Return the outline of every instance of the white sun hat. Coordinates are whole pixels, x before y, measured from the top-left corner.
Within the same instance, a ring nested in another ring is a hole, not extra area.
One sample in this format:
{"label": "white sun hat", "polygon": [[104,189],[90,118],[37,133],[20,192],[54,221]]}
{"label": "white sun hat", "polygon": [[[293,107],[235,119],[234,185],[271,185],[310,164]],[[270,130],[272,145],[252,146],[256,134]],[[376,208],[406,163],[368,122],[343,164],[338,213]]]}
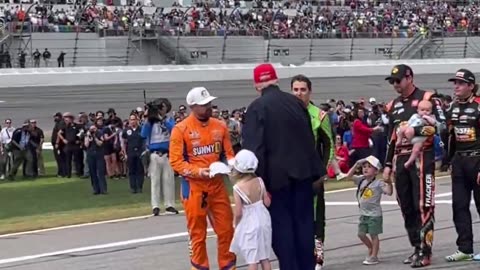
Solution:
{"label": "white sun hat", "polygon": [[235,157],[235,162],[233,166],[235,169],[241,173],[253,173],[257,170],[258,164],[258,160],[254,153],[248,150],[244,149],[240,151],[239,151]]}

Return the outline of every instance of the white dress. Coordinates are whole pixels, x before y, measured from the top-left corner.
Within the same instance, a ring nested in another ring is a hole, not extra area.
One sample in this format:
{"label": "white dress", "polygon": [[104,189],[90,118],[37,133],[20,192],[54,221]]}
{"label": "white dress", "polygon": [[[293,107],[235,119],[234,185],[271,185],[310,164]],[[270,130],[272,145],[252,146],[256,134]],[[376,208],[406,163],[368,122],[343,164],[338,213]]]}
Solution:
{"label": "white dress", "polygon": [[234,185],[233,189],[240,197],[243,203],[242,210],[242,217],[238,225],[236,226],[234,236],[230,248],[230,252],[242,255],[248,264],[254,264],[258,263],[262,260],[269,259],[271,254],[272,235],[271,220],[269,212],[263,203],[263,195],[265,191],[265,187],[261,178],[257,178],[261,186],[261,196],[259,201],[252,203],[246,194],[236,185]]}

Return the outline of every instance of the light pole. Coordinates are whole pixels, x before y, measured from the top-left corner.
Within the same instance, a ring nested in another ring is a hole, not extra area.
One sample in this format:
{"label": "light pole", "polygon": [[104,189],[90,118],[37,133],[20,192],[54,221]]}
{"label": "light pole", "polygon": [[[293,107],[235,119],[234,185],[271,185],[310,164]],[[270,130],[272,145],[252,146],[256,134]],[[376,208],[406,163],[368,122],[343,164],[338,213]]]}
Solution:
{"label": "light pole", "polygon": [[[178,26],[177,31],[176,51],[175,54],[175,62],[178,66],[180,59],[180,27],[182,26]],[[187,8],[187,9],[183,15],[181,20],[181,24],[183,24],[185,18],[188,14],[188,10],[189,11],[193,8],[195,7],[191,6]]]}
{"label": "light pole", "polygon": [[276,18],[279,13],[279,12],[283,10],[283,8],[279,7],[281,8],[278,8],[274,15],[270,24],[269,30],[268,32],[268,36],[267,49],[266,62],[268,62],[270,61],[270,57],[271,37],[271,32]]}
{"label": "light pole", "polygon": [[79,35],[81,30],[80,24],[82,20],[84,14],[86,10],[90,7],[95,6],[91,4],[87,4],[86,6],[81,9],[80,14],[77,13],[77,17],[75,21],[76,31],[75,44],[74,49],[72,62],[72,66],[75,67],[76,65],[77,56]]}
{"label": "light pole", "polygon": [[[136,18],[137,13],[144,7],[146,7],[143,5],[135,9],[134,13],[130,16],[129,28],[127,45],[126,56],[126,64],[128,67],[129,63],[129,59],[131,40],[132,33],[134,29],[133,30],[134,21]],[[141,36],[140,38],[142,38]]]}
{"label": "light pole", "polygon": [[[20,35],[20,40],[18,49],[18,53],[26,49],[27,47],[30,43],[30,64],[34,63],[33,62],[33,58],[31,57],[33,48],[32,41],[32,37],[30,36],[30,40],[28,45],[28,43],[22,49],[22,45],[24,45],[23,34],[23,33],[25,22],[30,13],[30,11],[33,7],[40,6],[38,2],[37,2],[33,4],[26,10],[25,14],[25,18],[22,21],[20,31],[19,37]],[[31,23],[29,21],[28,26],[30,30],[30,34],[31,36],[32,35],[32,31],[31,27],[32,27]]]}
{"label": "light pole", "polygon": [[230,22],[232,22],[232,17],[235,11],[236,12],[239,7],[238,6],[234,8],[228,17],[227,25],[224,34],[224,41],[222,49],[222,57],[221,59],[222,63],[223,63],[225,59],[226,49],[227,46],[226,45],[228,32],[230,27]]}

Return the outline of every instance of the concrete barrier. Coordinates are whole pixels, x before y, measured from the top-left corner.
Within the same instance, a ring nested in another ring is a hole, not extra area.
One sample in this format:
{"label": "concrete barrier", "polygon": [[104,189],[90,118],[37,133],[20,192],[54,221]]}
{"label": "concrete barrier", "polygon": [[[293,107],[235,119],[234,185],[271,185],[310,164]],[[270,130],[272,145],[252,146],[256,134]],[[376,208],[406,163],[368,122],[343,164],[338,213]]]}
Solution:
{"label": "concrete barrier", "polygon": [[[150,66],[129,66],[95,67],[55,68],[31,69],[0,69],[0,88],[51,86],[70,86],[93,85],[152,83],[177,82],[208,81],[251,80],[253,76],[252,70],[258,64],[226,64],[222,65]],[[283,66],[279,64],[272,64],[276,67],[279,78],[288,78],[296,74],[303,74],[312,78],[333,77],[347,77],[383,75],[387,75],[395,64],[404,63],[410,65],[414,70],[415,74],[453,74],[458,68],[466,68],[474,72],[480,72],[480,59],[472,58],[465,59],[403,60],[363,61],[307,62],[300,66]]]}

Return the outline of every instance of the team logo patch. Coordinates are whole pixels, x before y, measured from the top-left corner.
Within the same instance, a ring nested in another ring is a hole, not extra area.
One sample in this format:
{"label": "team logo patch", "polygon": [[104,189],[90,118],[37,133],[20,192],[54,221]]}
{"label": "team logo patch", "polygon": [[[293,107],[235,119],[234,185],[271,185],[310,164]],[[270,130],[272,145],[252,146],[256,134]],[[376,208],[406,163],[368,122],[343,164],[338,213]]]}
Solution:
{"label": "team logo patch", "polygon": [[427,245],[431,247],[433,244],[433,232],[434,231],[430,230],[426,233],[425,237],[425,241]]}
{"label": "team logo patch", "polygon": [[400,70],[396,67],[394,67],[391,72],[393,74],[397,74],[399,71]]}
{"label": "team logo patch", "polygon": [[459,142],[472,142],[476,140],[476,135],[475,128],[469,127],[454,127],[455,139]]}
{"label": "team logo patch", "polygon": [[132,130],[127,130],[127,135],[130,136],[132,135]]}
{"label": "team logo patch", "polygon": [[222,150],[221,143],[219,142],[214,142],[216,143],[201,146],[193,147],[193,156],[199,156],[213,154],[219,154]]}
{"label": "team logo patch", "polygon": [[200,137],[200,136],[199,132],[195,131],[190,131],[189,134],[190,139],[199,139]]}
{"label": "team logo patch", "polygon": [[422,127],[421,131],[421,135],[424,136],[432,136],[435,132],[435,128],[430,126],[425,126],[423,127]]}

